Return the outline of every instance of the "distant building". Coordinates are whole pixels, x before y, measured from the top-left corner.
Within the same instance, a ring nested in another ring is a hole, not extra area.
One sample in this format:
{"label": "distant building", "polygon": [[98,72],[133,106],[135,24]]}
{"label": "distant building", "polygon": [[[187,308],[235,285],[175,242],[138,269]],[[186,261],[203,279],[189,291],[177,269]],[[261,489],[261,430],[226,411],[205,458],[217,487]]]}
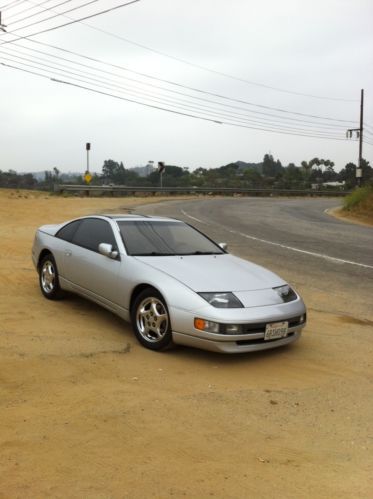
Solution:
{"label": "distant building", "polygon": [[315,190],[325,187],[331,187],[342,188],[345,186],[345,182],[343,181],[329,181],[331,182],[315,183],[311,184],[312,189],[316,189]]}

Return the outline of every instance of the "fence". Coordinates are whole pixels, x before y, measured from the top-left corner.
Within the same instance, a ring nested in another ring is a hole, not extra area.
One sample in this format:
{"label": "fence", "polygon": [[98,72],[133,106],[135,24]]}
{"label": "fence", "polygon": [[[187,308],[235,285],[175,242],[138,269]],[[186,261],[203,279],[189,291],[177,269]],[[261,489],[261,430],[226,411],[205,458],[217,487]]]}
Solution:
{"label": "fence", "polygon": [[352,191],[326,190],[315,190],[311,189],[307,190],[289,189],[262,189],[215,187],[214,188],[204,187],[165,187],[161,188],[153,187],[143,187],[115,185],[110,186],[65,184],[55,184],[53,191],[63,193],[75,193],[89,196],[90,194],[101,195],[109,194],[113,196],[116,194],[124,196],[132,196],[148,194],[149,195],[208,195],[212,196],[216,195],[231,196],[301,196],[317,196],[344,197]]}

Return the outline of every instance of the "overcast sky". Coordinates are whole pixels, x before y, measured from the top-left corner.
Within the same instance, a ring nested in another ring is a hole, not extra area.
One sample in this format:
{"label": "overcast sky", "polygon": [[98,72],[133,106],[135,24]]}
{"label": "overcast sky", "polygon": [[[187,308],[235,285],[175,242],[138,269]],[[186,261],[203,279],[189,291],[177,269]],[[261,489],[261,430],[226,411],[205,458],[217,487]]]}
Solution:
{"label": "overcast sky", "polygon": [[[40,21],[55,14],[50,11],[29,17],[47,7],[61,13],[87,3],[86,0],[53,0],[0,0],[2,19],[8,32],[0,35],[0,42],[19,41],[0,45],[0,61],[43,76],[39,76],[0,65],[1,100],[0,115],[0,170],[37,171],[58,168],[64,172],[85,170],[85,142],[92,142],[91,169],[100,173],[104,159],[122,160],[126,168],[146,164],[148,159],[191,168],[220,166],[234,161],[261,162],[265,153],[270,153],[284,165],[318,157],[334,161],[338,171],[349,161],[357,163],[358,143],[353,141],[306,137],[305,134],[345,139],[346,129],[359,127],[360,89],[365,88],[365,121],[369,126],[365,139],[373,144],[373,0],[261,0],[143,0],[83,22],[112,34],[111,35],[77,23],[23,40],[18,38],[69,22],[66,17],[56,17],[44,22]],[[97,0],[87,7],[64,14],[76,19],[122,4],[126,0]],[[49,76],[127,99],[195,116],[184,116],[52,81]],[[373,164],[373,145],[364,144],[364,156]],[[41,42],[74,52],[64,52],[29,40]],[[252,128],[278,129],[282,133]],[[155,51],[139,47],[138,43]],[[171,57],[190,62],[183,63]]]}

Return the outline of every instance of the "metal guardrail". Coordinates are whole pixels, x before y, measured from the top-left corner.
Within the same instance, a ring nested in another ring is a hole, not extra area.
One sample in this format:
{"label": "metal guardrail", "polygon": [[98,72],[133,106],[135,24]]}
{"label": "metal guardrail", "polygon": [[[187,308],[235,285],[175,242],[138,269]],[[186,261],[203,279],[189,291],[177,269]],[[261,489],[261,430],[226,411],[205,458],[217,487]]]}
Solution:
{"label": "metal guardrail", "polygon": [[116,193],[128,196],[144,193],[155,195],[166,194],[172,195],[181,194],[196,195],[200,194],[211,195],[235,195],[258,196],[320,196],[343,197],[352,192],[350,191],[324,190],[318,190],[310,189],[306,190],[294,189],[261,189],[239,188],[221,187],[217,188],[199,187],[166,187],[160,188],[154,187],[114,185],[110,186],[66,184],[54,184],[54,192],[66,193],[71,192],[84,194],[88,196],[92,193],[101,194],[101,195],[106,193],[114,195]]}

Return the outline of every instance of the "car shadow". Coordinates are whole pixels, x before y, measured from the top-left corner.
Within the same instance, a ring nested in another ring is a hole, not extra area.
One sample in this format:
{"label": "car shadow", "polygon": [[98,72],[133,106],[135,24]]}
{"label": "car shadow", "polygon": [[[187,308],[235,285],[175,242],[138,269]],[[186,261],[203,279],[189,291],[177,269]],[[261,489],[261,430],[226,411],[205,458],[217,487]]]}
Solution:
{"label": "car shadow", "polygon": [[114,313],[95,303],[79,295],[66,292],[61,303],[66,303],[67,308],[82,315],[101,317],[107,323],[108,327],[114,327],[119,334],[123,335],[126,340],[131,340],[146,351],[154,355],[162,355],[165,360],[170,355],[173,359],[177,358],[183,361],[199,361],[204,364],[208,363],[212,365],[228,366],[232,364],[236,365],[266,361],[269,359],[278,359],[284,355],[297,350],[299,347],[299,342],[267,350],[228,354],[209,351],[182,345],[175,345],[165,351],[160,352],[147,350],[138,343],[134,334],[130,323],[125,321]]}
{"label": "car shadow", "polygon": [[266,361],[270,359],[278,359],[284,355],[296,350],[300,347],[297,343],[282,346],[267,350],[235,353],[229,354],[208,351],[181,345],[176,345],[171,349],[162,353],[185,360],[189,359],[193,359],[193,361],[199,360],[204,363],[208,362],[214,365],[218,364],[224,366],[252,363]]}

